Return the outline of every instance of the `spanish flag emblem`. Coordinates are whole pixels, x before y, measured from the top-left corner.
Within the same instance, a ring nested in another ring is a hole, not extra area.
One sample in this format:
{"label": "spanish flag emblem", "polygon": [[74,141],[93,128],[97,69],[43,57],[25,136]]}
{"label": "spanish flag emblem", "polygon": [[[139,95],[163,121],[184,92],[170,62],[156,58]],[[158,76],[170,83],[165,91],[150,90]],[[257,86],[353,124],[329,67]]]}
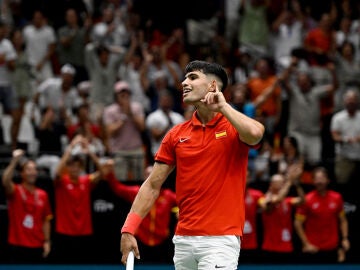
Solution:
{"label": "spanish flag emblem", "polygon": [[215,138],[218,139],[222,138],[227,136],[227,134],[226,130],[221,131],[215,132]]}

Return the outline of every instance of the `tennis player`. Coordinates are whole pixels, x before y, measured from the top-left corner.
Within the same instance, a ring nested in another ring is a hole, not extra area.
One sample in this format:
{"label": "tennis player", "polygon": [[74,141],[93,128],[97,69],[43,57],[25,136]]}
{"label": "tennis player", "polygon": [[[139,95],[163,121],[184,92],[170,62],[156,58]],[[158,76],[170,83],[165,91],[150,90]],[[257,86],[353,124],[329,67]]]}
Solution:
{"label": "tennis player", "polygon": [[264,126],[260,123],[235,110],[226,100],[222,92],[227,87],[228,79],[226,71],[219,64],[196,60],[189,63],[185,69],[185,78],[182,83],[184,103],[197,107],[191,119],[175,126],[166,134],[155,157],[155,163],[152,172],[142,185],[133,203],[122,229],[121,245],[122,261],[125,264],[130,251],[134,251],[135,257],[139,259],[140,255],[136,239],[134,235],[140,224],[158,197],[162,185],[172,171],[176,166],[176,190],[177,202],[180,210],[178,222],[173,241],[175,246],[174,259],[175,270],[200,269],[204,270],[215,269],[237,269],[245,217],[245,210],[244,197],[249,148],[258,146],[264,134]]}

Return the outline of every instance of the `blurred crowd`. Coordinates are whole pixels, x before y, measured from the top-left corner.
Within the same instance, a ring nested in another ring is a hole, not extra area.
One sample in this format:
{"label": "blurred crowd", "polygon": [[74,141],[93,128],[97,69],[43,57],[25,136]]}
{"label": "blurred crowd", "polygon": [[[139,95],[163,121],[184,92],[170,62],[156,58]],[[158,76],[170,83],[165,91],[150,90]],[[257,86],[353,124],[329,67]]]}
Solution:
{"label": "blurred crowd", "polygon": [[[23,155],[34,161],[35,168],[55,181],[55,210],[48,209],[45,215],[49,218],[55,213],[55,221],[69,219],[75,222],[77,213],[58,215],[68,210],[59,209],[61,195],[66,202],[66,192],[57,191],[68,179],[62,170],[67,166],[78,165],[76,175],[88,175],[84,179],[85,190],[91,190],[88,180],[103,179],[118,196],[123,196],[124,188],[141,182],[154,161],[154,156],[165,133],[173,126],[189,119],[195,109],[182,103],[182,90],[183,70],[190,60],[199,59],[218,63],[227,68],[230,84],[224,92],[229,103],[243,113],[262,122],[266,128],[266,133],[259,149],[252,149],[249,154],[248,185],[261,193],[255,201],[256,215],[274,208],[293,209],[291,219],[280,233],[284,242],[292,243],[292,221],[296,210],[296,232],[304,250],[311,255],[319,250],[306,240],[303,225],[312,208],[306,209],[306,195],[314,185],[323,192],[329,187],[335,191],[328,203],[336,203],[335,220],[331,222],[339,238],[333,239],[339,247],[330,246],[338,261],[346,260],[345,252],[350,249],[347,215],[352,207],[345,208],[344,202],[357,207],[360,172],[360,3],[355,0],[310,1],[304,0],[198,0],[194,1],[98,0],[55,0],[49,1],[0,0],[0,78],[1,126],[0,139],[2,168],[7,168],[6,193],[23,192],[10,185],[9,164],[19,162]],[[92,228],[79,224],[79,231],[55,225],[61,244],[58,253],[69,254],[79,248],[92,247],[87,236],[92,234]],[[293,247],[285,246],[283,250],[272,249],[277,240],[270,240],[272,253],[263,255],[263,259],[284,261],[283,252],[293,252]],[[91,218],[91,197],[88,192],[85,201],[77,202],[80,192],[70,195],[72,202],[88,206],[84,220]],[[281,223],[281,210],[276,216],[263,218],[264,224]],[[163,200],[168,201],[167,214],[176,212],[174,201],[170,195]],[[245,259],[255,260],[259,247],[255,245],[255,254],[245,253]],[[160,229],[168,236],[171,229],[167,227]],[[144,245],[152,247],[159,243],[151,241]],[[31,227],[32,218],[28,217],[26,224]],[[297,175],[294,171],[294,165],[302,172]],[[276,191],[274,196],[268,194],[268,189]],[[296,190],[295,198],[286,200]],[[328,252],[320,258],[326,262]],[[114,172],[110,178],[109,165]],[[172,181],[168,190],[174,190]],[[154,256],[160,252],[148,252]],[[301,204],[302,210],[294,208]],[[131,196],[124,199],[130,202]]]}

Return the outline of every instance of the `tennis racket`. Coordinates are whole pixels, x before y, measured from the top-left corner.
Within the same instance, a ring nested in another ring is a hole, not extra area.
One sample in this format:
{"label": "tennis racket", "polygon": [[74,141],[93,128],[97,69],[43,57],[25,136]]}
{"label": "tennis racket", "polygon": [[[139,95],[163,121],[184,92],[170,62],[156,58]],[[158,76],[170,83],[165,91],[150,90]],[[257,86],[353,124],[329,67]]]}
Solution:
{"label": "tennis racket", "polygon": [[126,266],[126,270],[134,270],[134,252],[132,251],[130,251],[127,258]]}

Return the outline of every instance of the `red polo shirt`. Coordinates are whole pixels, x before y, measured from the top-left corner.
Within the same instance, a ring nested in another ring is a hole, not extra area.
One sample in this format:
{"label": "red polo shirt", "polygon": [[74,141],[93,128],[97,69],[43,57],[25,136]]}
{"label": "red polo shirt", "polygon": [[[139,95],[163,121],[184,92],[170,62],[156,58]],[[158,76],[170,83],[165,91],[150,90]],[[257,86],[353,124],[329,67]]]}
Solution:
{"label": "red polo shirt", "polygon": [[276,252],[292,252],[293,250],[292,236],[293,230],[293,214],[292,212],[293,208],[292,199],[290,196],[278,204],[274,206],[274,208],[269,211],[262,211],[263,233],[263,240],[262,249],[267,251]]}
{"label": "red polo shirt", "polygon": [[179,218],[175,234],[192,236],[209,235],[242,235],[245,218],[245,210],[244,199],[249,147],[239,139],[239,134],[227,119],[220,112],[208,123],[204,125],[198,120],[195,112],[190,120],[175,126],[166,134],[155,157],[156,161],[176,166],[176,193],[179,210]]}
{"label": "red polo shirt", "polygon": [[315,245],[321,250],[332,250],[338,248],[339,236],[339,216],[345,214],[343,208],[343,200],[340,193],[333,191],[328,191],[323,197],[316,191],[311,191],[306,196],[305,204],[298,208],[296,213],[296,217],[305,220],[304,227],[306,235],[311,244]]}
{"label": "red polo shirt", "polygon": [[91,191],[92,187],[90,175],[86,175],[80,176],[77,182],[71,181],[69,175],[65,174],[60,179],[56,181],[55,187],[56,219],[55,230],[59,233],[68,235],[77,236],[91,235],[93,232],[91,210]]}
{"label": "red polo shirt", "polygon": [[43,225],[46,220],[52,218],[52,213],[47,193],[43,189],[36,188],[34,192],[29,191],[21,185],[17,184],[16,183],[14,193],[7,197],[8,207],[9,224],[8,229],[8,243],[14,245],[33,248],[39,248],[43,246],[44,240]]}

